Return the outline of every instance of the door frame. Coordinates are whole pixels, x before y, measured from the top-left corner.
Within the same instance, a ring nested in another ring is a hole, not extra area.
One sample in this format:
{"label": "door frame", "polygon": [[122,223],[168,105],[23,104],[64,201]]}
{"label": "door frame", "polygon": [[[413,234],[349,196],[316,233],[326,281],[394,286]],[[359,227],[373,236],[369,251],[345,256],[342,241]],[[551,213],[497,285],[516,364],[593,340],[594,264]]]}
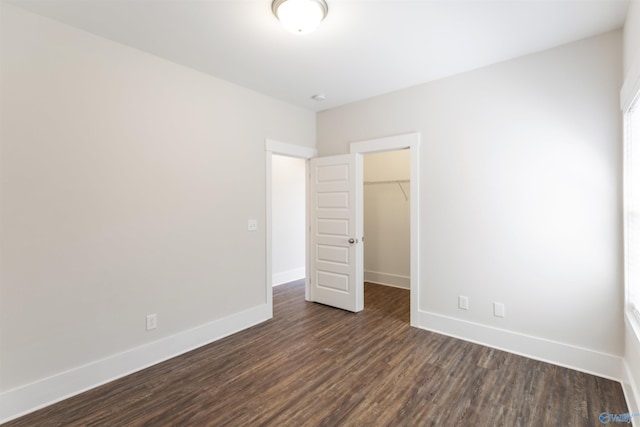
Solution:
{"label": "door frame", "polygon": [[308,299],[308,273],[309,263],[308,240],[308,232],[307,232],[309,220],[308,215],[308,198],[309,186],[308,177],[309,159],[317,156],[317,149],[282,142],[270,139],[265,139],[265,148],[266,154],[265,167],[266,201],[265,224],[266,265],[265,294],[266,302],[268,309],[268,318],[273,318],[273,291],[272,250],[272,187],[273,155],[278,155],[298,158],[306,160],[305,173],[306,178],[305,199],[306,212],[305,217],[305,230],[304,234],[305,238],[306,265],[305,290]]}
{"label": "door frame", "polygon": [[[410,296],[410,325],[417,328],[419,313],[419,296],[420,270],[419,266],[420,254],[419,187],[420,183],[419,158],[420,132],[409,133],[354,142],[350,143],[350,153],[368,154],[406,149],[410,149]],[[317,156],[317,149],[266,139],[265,143],[266,159],[266,207],[265,218],[266,248],[266,263],[265,296],[270,319],[273,315],[272,242],[272,160],[273,154],[306,159],[306,197],[307,212],[305,220],[305,229],[308,230],[309,218],[309,169],[309,159]],[[309,239],[305,230],[306,255],[305,299],[309,300],[309,283],[308,279],[309,269]]]}
{"label": "door frame", "polygon": [[350,153],[368,154],[406,149],[410,149],[410,325],[417,327],[419,314],[419,287],[420,233],[419,209],[420,205],[419,198],[419,175],[419,156],[420,132],[410,133],[350,143]]}

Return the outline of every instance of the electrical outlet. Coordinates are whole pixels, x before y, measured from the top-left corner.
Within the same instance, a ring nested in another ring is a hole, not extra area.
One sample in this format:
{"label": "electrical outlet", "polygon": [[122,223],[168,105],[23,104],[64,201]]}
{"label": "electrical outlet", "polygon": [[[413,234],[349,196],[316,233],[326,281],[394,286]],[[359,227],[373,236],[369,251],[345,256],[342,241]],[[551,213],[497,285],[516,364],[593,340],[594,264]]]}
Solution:
{"label": "electrical outlet", "polygon": [[150,314],[146,316],[146,329],[147,331],[151,330],[156,329],[157,325],[157,315],[155,314]]}
{"label": "electrical outlet", "polygon": [[504,318],[505,316],[505,306],[503,303],[495,302],[494,303],[494,316]]}
{"label": "electrical outlet", "polygon": [[468,310],[469,308],[469,304],[468,297],[466,296],[459,296],[458,299],[458,305],[459,309]]}
{"label": "electrical outlet", "polygon": [[253,219],[250,219],[249,218],[247,227],[248,231],[256,231],[258,227],[257,224],[257,220]]}

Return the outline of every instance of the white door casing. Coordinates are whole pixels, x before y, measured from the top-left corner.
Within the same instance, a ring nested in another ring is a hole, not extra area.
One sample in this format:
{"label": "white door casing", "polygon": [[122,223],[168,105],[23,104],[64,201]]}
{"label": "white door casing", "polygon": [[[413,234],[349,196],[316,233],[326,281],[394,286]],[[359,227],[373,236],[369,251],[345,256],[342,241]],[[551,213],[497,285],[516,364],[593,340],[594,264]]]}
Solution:
{"label": "white door casing", "polygon": [[335,156],[313,158],[310,162],[310,243],[309,300],[350,311],[357,312],[362,310],[364,306],[363,268],[362,179],[362,157],[359,153]]}
{"label": "white door casing", "polygon": [[[265,168],[266,174],[265,178],[266,194],[266,210],[265,219],[266,224],[265,228],[266,236],[266,274],[265,283],[266,301],[269,311],[269,318],[273,317],[273,292],[272,288],[273,284],[272,267],[272,162],[272,158],[274,154],[304,159],[307,160],[313,157],[317,156],[317,150],[313,148],[266,139],[265,144],[266,161]],[[309,269],[309,242],[307,239],[306,264],[307,277]],[[308,280],[305,286],[305,295],[308,295]],[[308,206],[308,183],[307,181],[306,196]],[[306,223],[308,225],[308,208],[307,206]]]}
{"label": "white door casing", "polygon": [[409,148],[411,161],[410,174],[411,185],[410,190],[410,258],[410,326],[420,326],[420,320],[419,302],[420,298],[420,267],[420,242],[419,238],[420,234],[420,156],[419,152],[420,142],[420,133],[414,132],[350,143],[350,153],[364,154],[405,149]]}
{"label": "white door casing", "polygon": [[[350,152],[359,156],[364,154],[410,148],[411,166],[411,211],[410,215],[411,231],[410,237],[411,257],[410,291],[411,295],[410,322],[412,326],[419,326],[419,296],[420,270],[419,266],[420,252],[419,238],[420,232],[419,222],[420,166],[419,158],[420,133],[410,133],[350,143]],[[271,221],[270,216],[271,202],[271,154],[280,154],[307,159],[311,159],[317,155],[316,149],[266,139],[266,157],[267,209],[266,218],[267,262],[266,281],[267,305],[272,311],[271,242]],[[309,238],[307,256],[307,279],[305,287],[305,298],[310,301],[314,301],[311,295],[315,292],[309,280],[317,273],[312,270],[313,261],[312,256],[316,243]],[[360,311],[364,305],[363,266],[362,260],[363,250],[363,245],[359,243],[359,251],[360,261],[355,268],[360,268],[359,277],[353,283],[360,285]],[[311,192],[311,182],[308,182],[307,202],[308,206],[307,214],[308,224],[312,226],[312,212],[313,196]],[[362,194],[356,200],[358,211],[356,215],[360,223],[357,235],[362,238]],[[362,189],[362,170],[360,162],[360,171],[354,176],[357,180],[356,189]],[[313,170],[309,164],[309,176]]]}

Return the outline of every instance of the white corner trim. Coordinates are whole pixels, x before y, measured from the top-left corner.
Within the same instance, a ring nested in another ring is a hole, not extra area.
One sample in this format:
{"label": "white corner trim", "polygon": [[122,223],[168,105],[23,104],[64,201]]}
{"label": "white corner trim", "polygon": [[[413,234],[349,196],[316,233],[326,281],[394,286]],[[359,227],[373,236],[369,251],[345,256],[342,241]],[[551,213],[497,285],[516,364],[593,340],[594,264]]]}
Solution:
{"label": "white corner trim", "polygon": [[386,273],[373,271],[368,271],[364,270],[364,278],[365,282],[368,282],[388,286],[406,289],[410,289],[410,277],[408,276],[399,275]]}
{"label": "white corner trim", "polygon": [[627,112],[632,106],[634,102],[640,93],[640,59],[632,64],[628,71],[620,92],[620,107],[623,112]]}
{"label": "white corner trim", "polygon": [[303,266],[298,268],[289,270],[283,272],[273,273],[273,278],[272,280],[273,286],[276,286],[294,281],[305,278],[306,276],[306,270],[305,266]]}
{"label": "white corner trim", "polygon": [[640,342],[640,320],[636,314],[637,312],[635,309],[629,308],[625,312],[625,319],[627,327],[629,327],[633,333],[639,344]]}
{"label": "white corner trim", "polygon": [[[626,342],[625,359],[623,360],[622,381],[623,390],[630,413],[635,414],[640,414],[640,379],[636,371],[635,375],[632,368],[629,364],[629,358],[637,355],[640,348],[640,327],[634,313],[627,311],[625,314],[625,327],[631,330],[627,332],[635,342]],[[640,417],[632,417],[634,427],[640,427]]]}
{"label": "white corner trim", "polygon": [[[640,414],[640,392],[637,388],[629,367],[626,361],[623,360],[622,378],[621,382],[623,390],[628,407],[629,412],[632,414]],[[634,417],[633,422],[634,426],[640,427],[640,417]]]}
{"label": "white corner trim", "polygon": [[420,310],[419,315],[419,323],[418,327],[471,342],[494,348],[537,360],[617,381],[621,381],[622,373],[622,358],[617,356],[529,335],[523,334],[446,316]]}
{"label": "white corner trim", "polygon": [[125,376],[205,345],[269,319],[269,308],[264,304],[192,329],[84,365],[2,393],[0,397],[0,424]]}

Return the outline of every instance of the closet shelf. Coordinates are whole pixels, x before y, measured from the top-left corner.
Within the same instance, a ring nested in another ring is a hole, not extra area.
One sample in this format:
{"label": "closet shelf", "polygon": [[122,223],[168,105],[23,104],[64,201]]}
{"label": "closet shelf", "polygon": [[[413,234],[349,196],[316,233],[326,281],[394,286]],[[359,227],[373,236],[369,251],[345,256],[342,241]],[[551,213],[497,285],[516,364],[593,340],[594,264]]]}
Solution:
{"label": "closet shelf", "polygon": [[406,201],[408,201],[408,197],[402,185],[402,183],[408,183],[411,181],[409,180],[389,180],[387,181],[364,181],[364,185],[388,184],[397,184],[401,190],[404,196]]}

